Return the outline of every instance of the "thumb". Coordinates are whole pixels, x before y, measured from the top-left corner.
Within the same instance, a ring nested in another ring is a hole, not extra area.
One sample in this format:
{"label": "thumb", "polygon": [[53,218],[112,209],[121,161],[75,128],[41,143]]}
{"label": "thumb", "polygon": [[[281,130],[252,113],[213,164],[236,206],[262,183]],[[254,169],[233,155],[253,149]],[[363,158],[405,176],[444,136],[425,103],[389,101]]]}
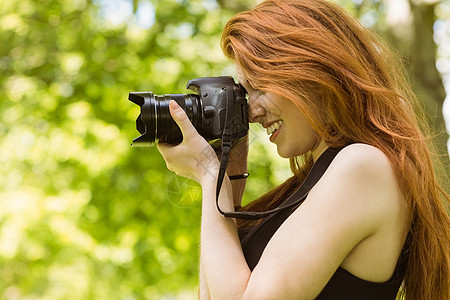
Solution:
{"label": "thumb", "polygon": [[171,116],[179,127],[182,133],[183,137],[187,137],[191,135],[192,135],[192,133],[196,132],[196,130],[191,122],[188,117],[185,111],[180,107],[176,101],[172,100],[171,100],[169,104],[169,108]]}

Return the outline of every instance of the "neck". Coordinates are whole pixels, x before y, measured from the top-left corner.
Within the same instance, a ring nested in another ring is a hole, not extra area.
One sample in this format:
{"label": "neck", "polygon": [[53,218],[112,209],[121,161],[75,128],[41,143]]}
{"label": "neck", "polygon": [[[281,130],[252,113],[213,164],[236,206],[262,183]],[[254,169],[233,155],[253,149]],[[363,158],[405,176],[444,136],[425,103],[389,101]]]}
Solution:
{"label": "neck", "polygon": [[311,154],[314,162],[316,162],[316,161],[320,156],[328,147],[324,140],[320,139],[316,144],[314,148],[311,150]]}

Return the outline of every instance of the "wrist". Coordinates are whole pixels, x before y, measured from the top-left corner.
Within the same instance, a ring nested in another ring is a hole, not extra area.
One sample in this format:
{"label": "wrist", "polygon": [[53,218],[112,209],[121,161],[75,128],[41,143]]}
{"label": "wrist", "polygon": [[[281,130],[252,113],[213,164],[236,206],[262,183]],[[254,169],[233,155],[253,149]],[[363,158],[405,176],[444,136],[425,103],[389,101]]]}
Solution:
{"label": "wrist", "polygon": [[216,184],[219,172],[220,167],[218,163],[217,164],[213,164],[209,165],[209,167],[204,169],[199,181],[200,185],[204,187],[207,185]]}
{"label": "wrist", "polygon": [[245,179],[250,176],[248,172],[245,172],[241,174],[229,175],[228,176],[230,180],[238,180]]}

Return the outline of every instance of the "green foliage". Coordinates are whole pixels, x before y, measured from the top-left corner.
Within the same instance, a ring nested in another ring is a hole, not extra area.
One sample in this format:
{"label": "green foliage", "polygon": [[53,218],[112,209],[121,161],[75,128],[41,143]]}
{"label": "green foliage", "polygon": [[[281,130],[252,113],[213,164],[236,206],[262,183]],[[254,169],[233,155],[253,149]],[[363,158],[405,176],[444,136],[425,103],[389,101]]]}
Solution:
{"label": "green foliage", "polygon": [[[187,79],[233,73],[233,69],[222,55],[219,45],[221,30],[233,12],[218,7],[214,1],[153,1],[155,23],[148,29],[140,27],[136,17],[144,4],[151,8],[148,1],[93,1],[25,0],[20,1],[1,1],[0,6],[0,91],[0,177],[0,299],[147,299],[195,297],[197,282],[201,191],[198,185],[169,172],[156,149],[130,148],[131,140],[139,135],[134,127],[139,108],[126,99],[130,91],[149,90],[158,94],[184,92]],[[259,132],[252,141],[255,157],[250,168],[252,174],[246,199],[252,199],[282,180],[282,174],[274,179],[271,171],[278,164],[262,146]],[[112,4],[134,3],[134,10],[119,25],[105,7]]]}
{"label": "green foliage", "polygon": [[[186,93],[185,84],[190,78],[233,74],[233,68],[223,56],[219,45],[221,30],[234,11],[253,5],[254,0],[113,0],[23,0],[0,2],[0,146],[0,299],[196,299],[201,191],[197,184],[168,172],[163,160],[155,148],[130,148],[131,140],[139,135],[134,127],[139,108],[126,99],[130,91],[152,91],[156,93]],[[245,204],[290,176],[288,162],[277,158],[275,147],[267,143],[267,135],[258,126],[251,126],[249,168],[251,174],[244,198]],[[354,13],[369,18],[378,10],[367,4],[382,5],[377,1],[343,1],[339,2]]]}

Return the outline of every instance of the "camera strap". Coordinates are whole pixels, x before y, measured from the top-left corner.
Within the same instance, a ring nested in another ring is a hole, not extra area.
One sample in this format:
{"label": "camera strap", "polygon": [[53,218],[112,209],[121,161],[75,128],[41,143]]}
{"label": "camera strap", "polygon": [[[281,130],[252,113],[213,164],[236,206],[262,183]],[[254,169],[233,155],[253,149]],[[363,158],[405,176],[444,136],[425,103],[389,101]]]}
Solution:
{"label": "camera strap", "polygon": [[[223,216],[227,217],[251,220],[258,220],[287,209],[293,208],[297,206],[306,199],[309,192],[320,179],[325,172],[332,161],[342,148],[328,148],[317,160],[309,172],[302,184],[295,190],[293,194],[289,197],[278,207],[274,209],[262,212],[247,211],[237,212],[223,212],[220,208],[218,202],[218,196],[220,191],[220,187],[217,191],[216,196],[216,204],[219,211]],[[219,174],[218,183],[223,181],[224,172],[223,175]]]}
{"label": "camera strap", "polygon": [[226,109],[225,113],[224,128],[222,136],[221,152],[220,167],[216,187],[216,205],[219,212],[226,217],[234,217],[228,214],[232,212],[226,212],[222,211],[219,205],[219,197],[220,191],[226,171],[228,163],[228,158],[231,150],[232,142],[232,120],[231,116],[234,108],[233,93],[232,89],[228,88],[224,90],[225,93]]}
{"label": "camera strap", "polygon": [[263,212],[246,211],[240,212],[224,212],[219,205],[219,197],[220,191],[227,168],[229,154],[231,150],[233,134],[232,133],[232,120],[231,116],[233,111],[233,105],[234,105],[232,92],[229,88],[226,92],[226,103],[225,124],[222,138],[220,166],[216,188],[216,206],[219,212],[225,217],[253,220],[261,219],[276,213],[299,205],[307,196],[309,192],[322,176],[325,172],[331,162],[337,154],[342,148],[328,148],[317,160],[300,186],[292,195],[277,208]]}

